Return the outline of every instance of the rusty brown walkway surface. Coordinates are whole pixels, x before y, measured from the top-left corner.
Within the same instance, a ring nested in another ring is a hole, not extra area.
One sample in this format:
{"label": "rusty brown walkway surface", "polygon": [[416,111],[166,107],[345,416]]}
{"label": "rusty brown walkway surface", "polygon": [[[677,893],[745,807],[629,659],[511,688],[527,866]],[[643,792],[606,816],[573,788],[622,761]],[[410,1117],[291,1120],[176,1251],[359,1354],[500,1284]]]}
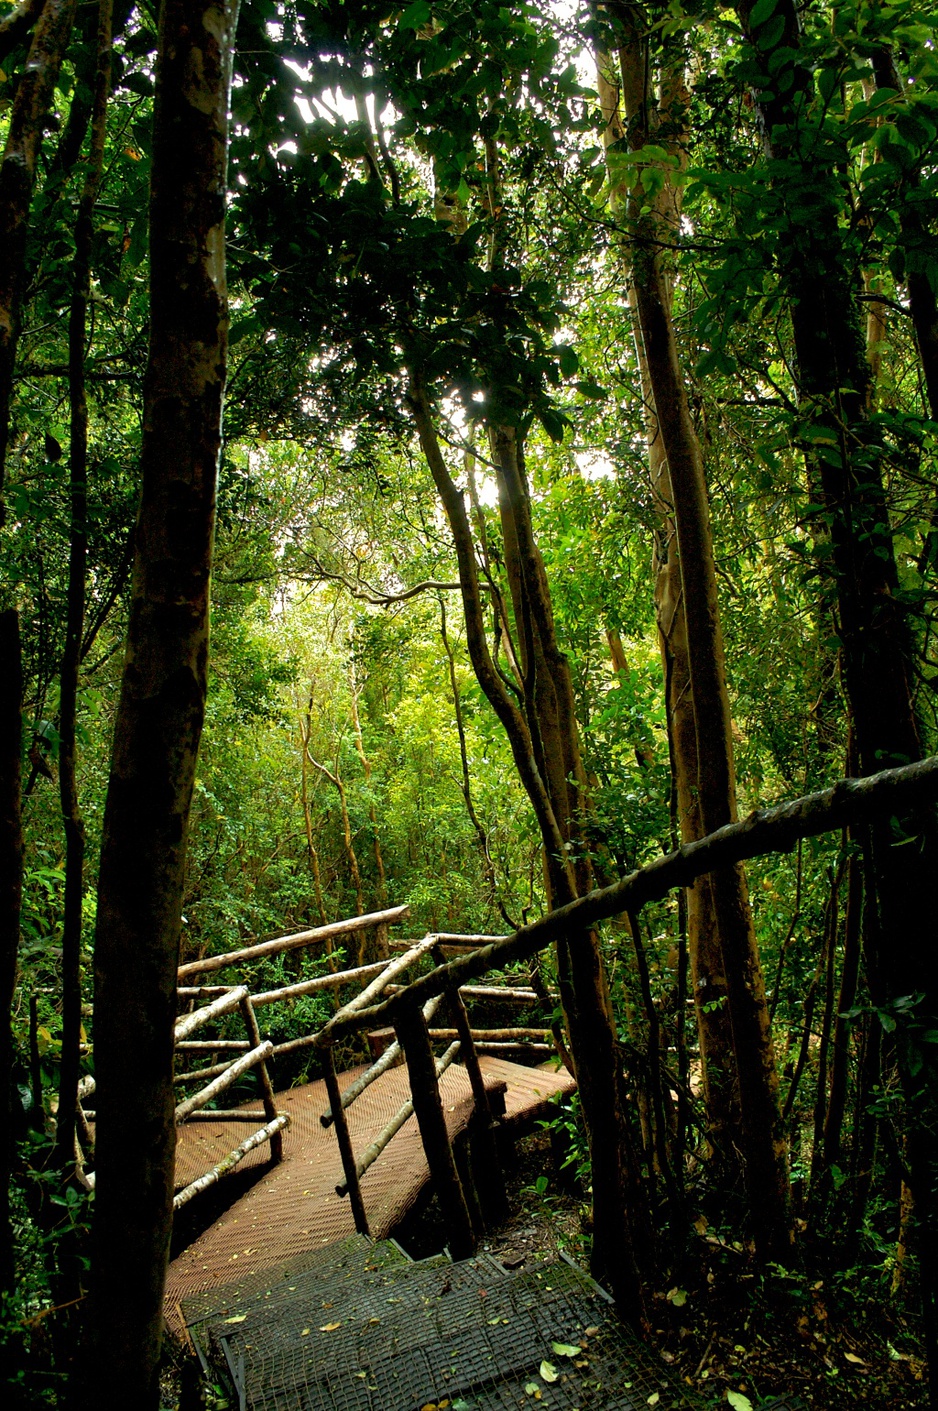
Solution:
{"label": "rusty brown walkway surface", "polygon": [[[177,1335],[184,1331],[179,1303],[193,1293],[274,1266],[353,1233],[354,1225],[349,1201],[334,1192],[343,1175],[334,1130],[322,1128],[319,1118],[329,1105],[324,1083],[320,1081],[277,1094],[277,1108],[291,1114],[291,1123],[284,1133],[284,1160],[272,1168],[169,1266],[165,1305],[166,1322]],[[416,1121],[412,1116],[362,1179],[362,1193],[373,1237],[383,1239],[411,1208],[430,1177]],[[572,1092],[575,1083],[568,1073],[529,1068],[488,1056],[479,1059],[488,1085],[506,1083],[504,1124],[517,1126],[538,1116],[555,1094]],[[361,1154],[410,1096],[406,1066],[392,1068],[368,1088],[346,1112],[354,1149]],[[223,1158],[238,1141],[239,1124],[202,1122],[180,1128],[176,1175],[178,1188]],[[469,1079],[463,1068],[454,1064],[442,1074],[438,1085],[452,1138],[465,1128],[472,1113]],[[266,1147],[246,1156],[240,1170],[270,1162]],[[357,1069],[339,1076],[342,1089],[364,1070]]]}

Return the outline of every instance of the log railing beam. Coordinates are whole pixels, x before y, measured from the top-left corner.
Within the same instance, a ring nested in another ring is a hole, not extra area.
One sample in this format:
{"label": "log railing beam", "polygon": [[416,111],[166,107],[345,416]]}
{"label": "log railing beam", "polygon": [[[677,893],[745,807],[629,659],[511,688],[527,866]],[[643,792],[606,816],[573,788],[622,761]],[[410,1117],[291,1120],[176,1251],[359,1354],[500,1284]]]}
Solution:
{"label": "log railing beam", "polygon": [[456,1259],[470,1257],[475,1250],[476,1241],[466,1201],[458,1174],[441,1101],[434,1059],[425,1018],[419,1005],[403,1005],[395,1015],[395,1028],[407,1064],[413,1103],[430,1172],[448,1234],[451,1252]]}
{"label": "log railing beam", "polygon": [[180,966],[177,972],[178,979],[182,980],[190,976],[226,968],[259,958],[281,953],[287,950],[313,945],[383,923],[389,925],[405,918],[410,912],[406,905],[329,924],[222,954],[203,957]]}
{"label": "log railing beam", "polygon": [[359,1184],[357,1166],[348,1125],[342,1105],[333,1052],[330,1046],[323,1054],[325,1080],[331,1108],[335,1115],[336,1134],[356,1230],[370,1237],[370,1231]]}

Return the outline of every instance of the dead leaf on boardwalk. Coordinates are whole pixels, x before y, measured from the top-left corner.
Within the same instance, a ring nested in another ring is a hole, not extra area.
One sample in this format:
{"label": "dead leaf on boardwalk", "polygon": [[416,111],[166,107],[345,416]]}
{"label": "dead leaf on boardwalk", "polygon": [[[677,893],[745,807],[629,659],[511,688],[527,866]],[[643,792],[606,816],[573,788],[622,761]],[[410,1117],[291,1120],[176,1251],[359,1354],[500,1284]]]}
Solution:
{"label": "dead leaf on boardwalk", "polygon": [[248,1315],[246,1314],[238,1314],[225,1319],[224,1322],[227,1324],[237,1324],[245,1321]]}
{"label": "dead leaf on boardwalk", "polygon": [[557,1381],[559,1375],[555,1367],[550,1362],[543,1360],[540,1365],[539,1372],[542,1379],[547,1383],[553,1383]]}
{"label": "dead leaf on boardwalk", "polygon": [[568,1344],[557,1342],[552,1342],[551,1346],[554,1353],[560,1356],[571,1358],[580,1356],[582,1349],[577,1345]]}
{"label": "dead leaf on boardwalk", "polygon": [[329,1332],[333,1331],[341,1327],[341,1321],[334,1321],[325,1325],[321,1325],[319,1329],[320,1331]]}

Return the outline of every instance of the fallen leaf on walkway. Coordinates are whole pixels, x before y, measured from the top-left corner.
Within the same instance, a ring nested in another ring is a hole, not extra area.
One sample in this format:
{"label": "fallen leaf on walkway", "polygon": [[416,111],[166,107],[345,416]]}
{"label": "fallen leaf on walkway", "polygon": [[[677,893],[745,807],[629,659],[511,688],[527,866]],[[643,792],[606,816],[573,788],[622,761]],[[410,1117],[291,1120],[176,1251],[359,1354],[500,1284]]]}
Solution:
{"label": "fallen leaf on walkway", "polygon": [[548,1383],[553,1383],[557,1381],[559,1375],[555,1367],[550,1362],[543,1360],[540,1365],[539,1372],[542,1379]]}
{"label": "fallen leaf on walkway", "polygon": [[341,1326],[341,1321],[334,1321],[325,1325],[321,1325],[319,1329],[320,1331],[329,1332],[336,1330]]}
{"label": "fallen leaf on walkway", "polygon": [[224,1319],[225,1324],[236,1324],[245,1321],[248,1315],[246,1314],[240,1314]]}
{"label": "fallen leaf on walkway", "polygon": [[567,1344],[554,1341],[551,1345],[553,1352],[560,1356],[572,1358],[580,1356],[581,1348],[577,1345]]}

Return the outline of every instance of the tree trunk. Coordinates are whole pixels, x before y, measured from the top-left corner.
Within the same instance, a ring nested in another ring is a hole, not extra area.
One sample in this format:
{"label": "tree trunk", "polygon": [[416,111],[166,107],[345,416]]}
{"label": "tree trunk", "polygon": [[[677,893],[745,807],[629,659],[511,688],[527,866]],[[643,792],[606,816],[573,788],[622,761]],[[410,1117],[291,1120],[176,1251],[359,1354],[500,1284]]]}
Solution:
{"label": "tree trunk", "polygon": [[371,792],[372,766],[365,749],[358,705],[358,690],[353,666],[349,674],[351,714],[356,751],[362,766],[368,798],[368,809],[373,835],[373,850],[378,881],[378,904],[383,908],[387,903],[386,874],[380,842],[377,813]]}
{"label": "tree trunk", "polygon": [[70,545],[65,644],[60,675],[59,760],[59,789],[66,843],[62,949],[62,1032],[55,1160],[62,1169],[73,1161],[80,1053],[82,905],[84,882],[85,829],[79,802],[76,769],[76,726],[78,681],[83,637],[86,599],[88,415],[84,368],[87,308],[90,292],[90,269],[94,211],[103,165],[111,66],[111,25],[113,0],[100,0],[96,48],[97,58],[88,167],[76,221],[73,285],[69,324],[69,391],[71,415],[70,464]]}
{"label": "tree trunk", "polygon": [[[854,263],[836,212],[842,201],[839,148],[828,150],[807,135],[801,113],[813,100],[811,69],[791,59],[800,49],[800,22],[793,0],[780,0],[772,13],[772,43],[747,0],[740,0],[737,9],[754,57],[771,73],[773,56],[782,48],[795,82],[783,95],[769,79],[754,88],[753,101],[762,122],[766,153],[776,163],[775,195],[789,219],[778,275],[790,309],[799,399],[812,437],[827,443],[808,468],[819,488],[830,537],[830,573],[836,593],[845,685],[852,713],[861,773],[921,758],[921,740],[912,699],[916,668],[912,623],[900,587],[885,487],[880,432],[868,417],[870,371],[856,297]],[[877,822],[871,828],[874,888],[879,908],[878,945],[870,979],[874,1003],[888,1006],[911,994],[921,995],[913,1017],[926,1031],[938,1025],[938,957],[931,936],[938,906],[938,819],[933,805]],[[938,1225],[934,1196],[938,1165],[938,1126],[934,1057],[909,1028],[896,1044],[907,1128],[909,1176],[921,1220],[923,1262],[938,1260]],[[938,1397],[938,1354],[929,1368]],[[934,1326],[936,1309],[925,1308],[925,1325]]]}
{"label": "tree trunk", "polygon": [[47,0],[36,25],[27,61],[17,86],[0,173],[0,525],[4,517],[3,496],[14,366],[17,346],[29,216],[37,162],[46,118],[51,104],[74,18],[75,0]]}
{"label": "tree trunk", "polygon": [[[619,247],[634,321],[636,354],[642,392],[649,471],[657,519],[654,560],[656,620],[665,682],[665,706],[680,839],[685,843],[703,835],[697,784],[697,743],[679,551],[673,511],[673,496],[666,454],[655,411],[654,394],[640,331],[630,248],[623,240]],[[739,1145],[739,1101],[725,978],[709,878],[699,878],[686,892],[687,941],[699,1043],[706,1112],[711,1142],[723,1165],[732,1164]],[[605,122],[604,139],[607,148],[625,137],[619,110],[619,86],[611,80],[605,54],[596,56],[599,93]],[[667,181],[655,204],[661,221],[677,218],[679,193]],[[614,215],[626,216],[625,201],[612,186],[611,204]],[[670,275],[662,269],[662,282],[666,286],[670,310]]]}
{"label": "tree trunk", "polygon": [[93,1232],[93,1349],[88,1405],[156,1408],[164,1283],[172,1216],[174,1149],[173,1043],[181,912],[189,812],[204,711],[207,667],[209,582],[227,345],[224,239],[228,100],[236,9],[190,0],[164,0],[160,20],[150,218],[151,318],[141,458],[142,496],[138,518],[128,640],[103,831],[95,957],[95,1045],[97,1088],[96,1205]]}
{"label": "tree trunk", "polygon": [[[576,743],[569,670],[554,641],[546,582],[530,526],[517,442],[510,427],[492,430],[493,451],[498,470],[504,544],[519,633],[527,639],[520,652],[525,694],[525,710],[511,697],[488,650],[472,531],[463,498],[454,484],[441,453],[421,378],[413,371],[410,399],[421,444],[451,526],[458,561],[470,659],[479,682],[505,729],[520,778],[535,811],[541,835],[554,906],[571,901],[588,877],[588,863],[581,858],[575,869],[570,860],[573,825],[583,801],[582,791],[571,801],[567,778],[584,779]],[[590,1139],[594,1212],[593,1270],[609,1283],[624,1314],[639,1323],[644,1315],[632,1222],[641,1225],[640,1200],[622,1091],[620,1060],[597,936],[590,928],[574,928],[557,942],[561,992],[570,1027],[571,1045]]]}
{"label": "tree trunk", "polygon": [[22,885],[21,769],[22,731],[21,710],[22,672],[19,621],[15,608],[0,612],[0,1290],[12,1290],[14,1274],[13,1237],[9,1214],[9,1186],[14,1157],[14,1131],[11,1108],[13,1048],[11,1026],[11,1011],[16,979]]}
{"label": "tree trunk", "polygon": [[[689,676],[693,702],[697,760],[697,796],[702,830],[708,833],[736,819],[735,776],[729,706],[703,458],[693,425],[670,316],[670,291],[659,253],[660,232],[654,212],[642,212],[636,199],[630,201],[634,287],[642,345],[663,449],[668,465],[686,625]],[[711,874],[710,891],[722,958],[738,1080],[741,1127],[740,1143],[750,1216],[757,1244],[764,1257],[786,1257],[792,1238],[786,1143],[778,1106],[778,1081],[764,983],[743,868],[738,865]],[[646,49],[631,7],[616,5],[618,51],[628,142],[635,152],[651,138]]]}

